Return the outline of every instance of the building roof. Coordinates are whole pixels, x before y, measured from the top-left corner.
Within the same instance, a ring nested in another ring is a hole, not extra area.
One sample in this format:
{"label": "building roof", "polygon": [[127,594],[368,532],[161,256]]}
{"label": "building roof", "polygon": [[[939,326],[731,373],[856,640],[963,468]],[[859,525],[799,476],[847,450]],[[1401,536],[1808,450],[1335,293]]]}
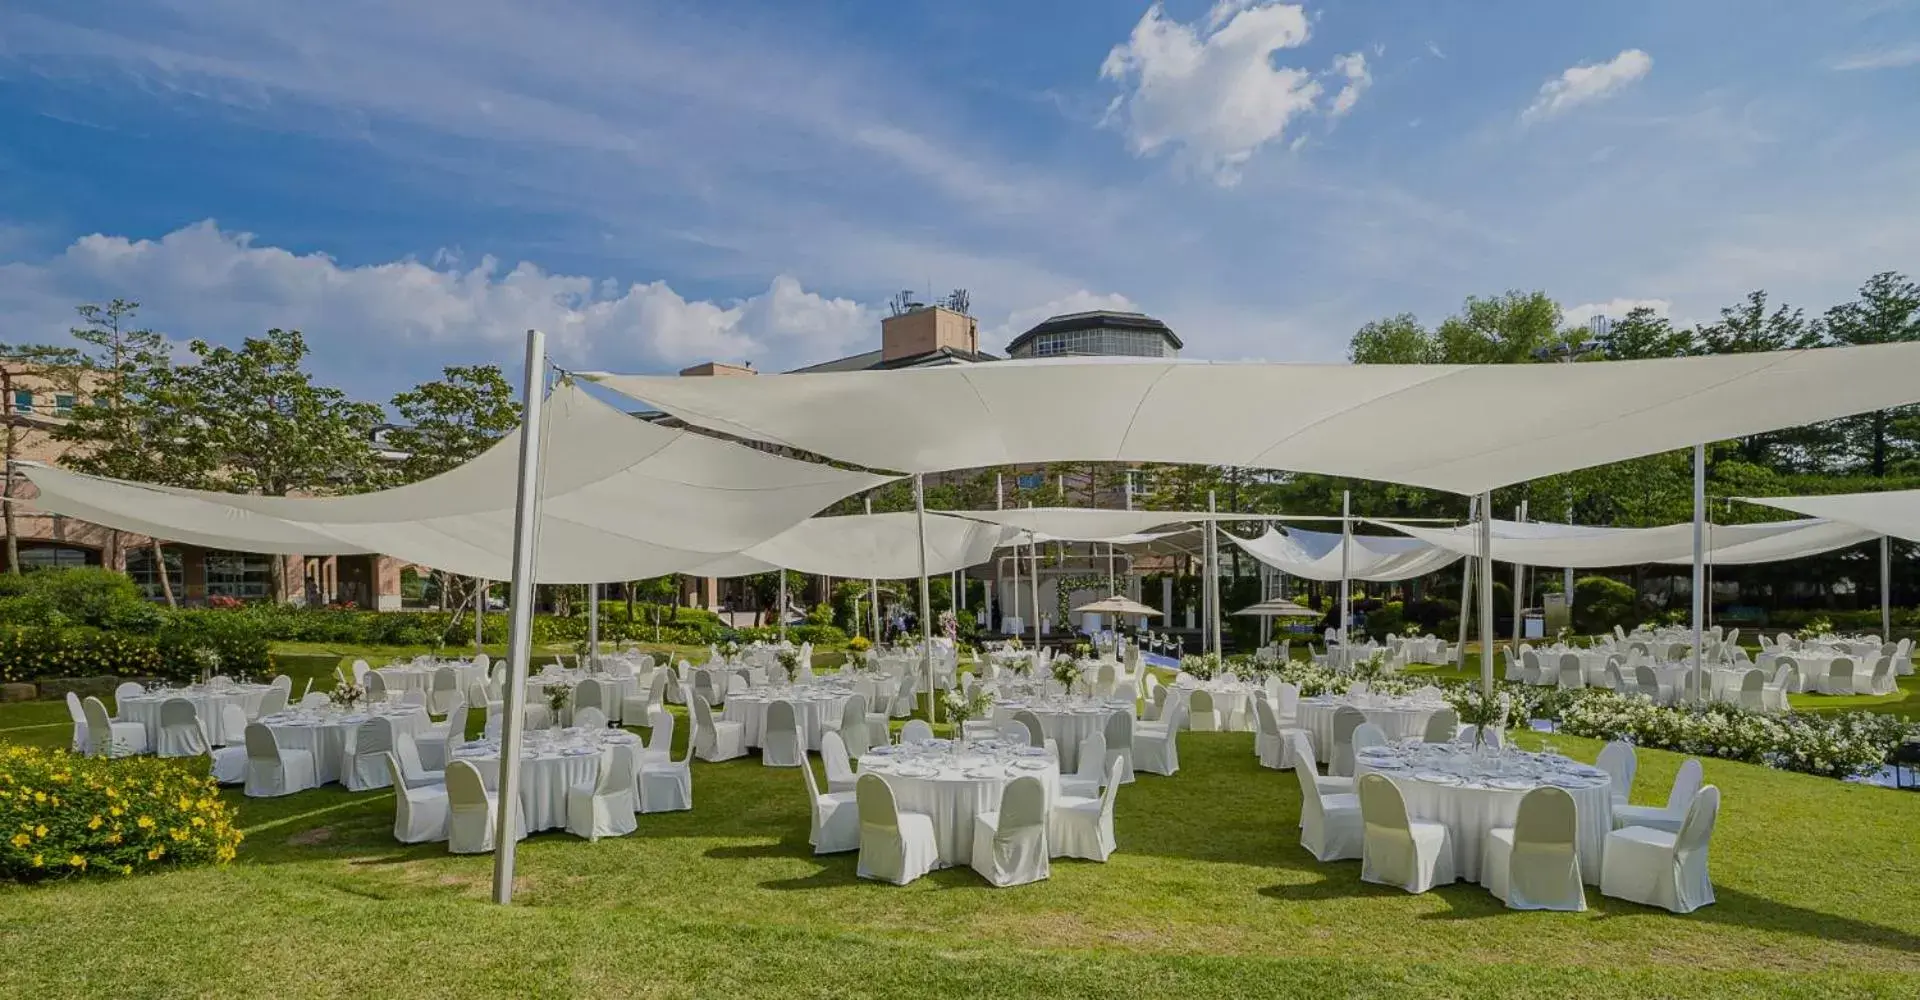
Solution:
{"label": "building roof", "polygon": [[1161,334],[1178,350],[1185,346],[1180,339],[1164,322],[1142,313],[1112,310],[1092,310],[1050,317],[1016,337],[1005,349],[1010,356],[1037,336],[1044,334],[1108,328],[1143,330]]}
{"label": "building roof", "polygon": [[944,364],[989,362],[1002,359],[987,353],[944,347],[935,350],[883,361],[883,351],[878,349],[795,369],[789,373],[815,373],[866,370],[891,370]]}

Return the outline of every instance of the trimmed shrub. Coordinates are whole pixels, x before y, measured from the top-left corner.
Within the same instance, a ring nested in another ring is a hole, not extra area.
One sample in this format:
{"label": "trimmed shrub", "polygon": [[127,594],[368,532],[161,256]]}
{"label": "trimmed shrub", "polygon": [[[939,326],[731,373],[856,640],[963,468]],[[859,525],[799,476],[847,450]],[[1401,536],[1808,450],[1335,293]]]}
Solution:
{"label": "trimmed shrub", "polygon": [[1579,633],[1590,635],[1610,633],[1616,625],[1625,628],[1634,627],[1637,617],[1637,596],[1633,586],[1607,577],[1590,576],[1576,580],[1572,613],[1573,628]]}
{"label": "trimmed shrub", "polygon": [[106,632],[90,629],[43,627],[0,627],[0,682],[32,682],[42,678],[111,676],[120,677],[170,677],[155,640],[150,637]]}
{"label": "trimmed shrub", "polygon": [[129,577],[119,572],[93,567],[47,570],[0,576],[0,624],[53,627],[82,626],[151,635],[162,623],[163,611],[146,601]]}
{"label": "trimmed shrub", "polygon": [[125,875],[232,861],[242,837],[234,810],[222,799],[200,760],[175,761],[147,757],[97,758],[74,755],[63,750],[0,744],[0,880],[35,882],[94,873]]}

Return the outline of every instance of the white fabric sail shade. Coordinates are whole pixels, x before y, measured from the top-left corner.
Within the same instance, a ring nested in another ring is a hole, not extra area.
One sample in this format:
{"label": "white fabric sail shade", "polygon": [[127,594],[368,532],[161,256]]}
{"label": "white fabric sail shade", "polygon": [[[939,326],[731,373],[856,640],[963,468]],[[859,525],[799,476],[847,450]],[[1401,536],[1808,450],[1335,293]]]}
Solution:
{"label": "white fabric sail shade", "polygon": [[1920,543],[1920,490],[1893,491],[1810,496],[1738,498],[1748,502],[1845,523],[1874,535],[1883,535]]}
{"label": "white fabric sail shade", "polygon": [[[1318,581],[1339,581],[1342,577],[1341,533],[1289,529],[1284,533],[1270,529],[1258,538],[1244,539],[1227,532],[1224,536],[1264,565],[1296,577]],[[1366,581],[1388,581],[1409,579],[1435,572],[1458,561],[1463,554],[1436,546],[1424,540],[1400,536],[1354,535],[1347,556],[1347,579]]]}
{"label": "white fabric sail shade", "polygon": [[[920,576],[918,518],[911,512],[810,518],[767,541],[739,553],[692,570],[695,575],[723,577],[746,575],[783,568],[804,573],[850,578],[901,579]],[[927,518],[927,572],[936,576],[989,562],[1005,530],[1002,526],[951,518]]]}
{"label": "white fabric sail shade", "polygon": [[[890,477],[790,459],[698,433],[650,424],[563,383],[548,398],[542,457],[543,496],[539,532],[539,583],[607,582],[683,572],[759,545],[844,497],[884,484]],[[25,471],[40,490],[37,506],[111,527],[177,541],[266,553],[318,555],[380,553],[458,574],[501,580],[510,575],[519,431],[515,431],[472,461],[439,476],[395,489],[343,497],[279,498],[151,486],[32,466]]]}
{"label": "white fabric sail shade", "polygon": [[[1596,527],[1542,522],[1517,522],[1495,519],[1492,525],[1492,555],[1493,561],[1552,567],[1597,568],[1656,563],[1692,563],[1692,523],[1645,528]],[[1708,533],[1706,559],[1717,565],[1779,561],[1830,551],[1870,539],[1873,534],[1819,520],[1800,520],[1770,523],[1711,526]],[[1459,555],[1478,555],[1479,526],[1429,527],[1386,521],[1370,521],[1402,532],[1421,543]]]}
{"label": "white fabric sail shade", "polygon": [[872,468],[916,472],[1060,461],[1128,461],[1226,465],[1350,476],[1468,494],[1574,469],[1920,401],[1919,342],[1810,350],[1561,365],[1350,365],[1192,362],[1149,359],[1013,361],[922,369],[700,378],[595,374],[587,376],[694,424],[747,439],[783,444]]}
{"label": "white fabric sail shade", "polygon": [[1193,511],[1166,511],[1056,507],[1034,507],[989,510],[928,511],[932,514],[1009,526],[1021,530],[1020,541],[1023,545],[1031,537],[1040,541],[1123,543],[1142,543],[1161,536],[1152,529],[1183,526],[1213,521],[1270,520],[1281,515]]}

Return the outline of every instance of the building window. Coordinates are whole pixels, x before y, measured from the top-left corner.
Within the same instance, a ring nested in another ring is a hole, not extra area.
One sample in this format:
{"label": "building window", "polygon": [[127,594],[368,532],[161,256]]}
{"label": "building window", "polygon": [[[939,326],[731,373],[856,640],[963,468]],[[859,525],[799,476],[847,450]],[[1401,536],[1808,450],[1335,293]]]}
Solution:
{"label": "building window", "polygon": [[[154,563],[152,547],[148,545],[126,550],[126,572],[149,600],[160,600],[165,598]],[[174,549],[163,549],[162,557],[168,582],[176,599],[184,595],[184,577],[181,553]]]}
{"label": "building window", "polygon": [[23,413],[34,413],[34,394],[31,390],[23,389],[16,389],[13,394],[13,407],[16,412]]}
{"label": "building window", "polygon": [[82,547],[58,544],[37,544],[29,546],[22,544],[19,554],[22,571],[75,568],[99,564],[100,558],[98,552]]}
{"label": "building window", "polygon": [[76,398],[75,394],[62,393],[55,396],[55,415],[63,417],[70,416],[76,404]]}
{"label": "building window", "polygon": [[243,600],[267,600],[270,595],[272,557],[260,554],[218,551],[208,551],[205,557],[206,593],[208,597],[227,597]]}
{"label": "building window", "polygon": [[1019,475],[1017,481],[1020,489],[1037,489],[1043,487],[1045,480],[1044,473],[1024,473]]}

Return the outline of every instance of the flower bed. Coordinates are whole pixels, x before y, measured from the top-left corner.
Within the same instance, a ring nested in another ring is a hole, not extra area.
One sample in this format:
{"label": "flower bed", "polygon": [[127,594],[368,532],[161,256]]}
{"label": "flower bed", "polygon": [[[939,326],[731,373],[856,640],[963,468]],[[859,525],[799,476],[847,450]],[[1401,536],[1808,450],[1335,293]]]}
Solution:
{"label": "flower bed", "polygon": [[0,845],[0,880],[32,882],[103,872],[120,875],[231,861],[242,838],[233,809],[221,799],[201,760],[171,761],[148,757],[92,758],[49,749],[9,744],[0,747]]}

